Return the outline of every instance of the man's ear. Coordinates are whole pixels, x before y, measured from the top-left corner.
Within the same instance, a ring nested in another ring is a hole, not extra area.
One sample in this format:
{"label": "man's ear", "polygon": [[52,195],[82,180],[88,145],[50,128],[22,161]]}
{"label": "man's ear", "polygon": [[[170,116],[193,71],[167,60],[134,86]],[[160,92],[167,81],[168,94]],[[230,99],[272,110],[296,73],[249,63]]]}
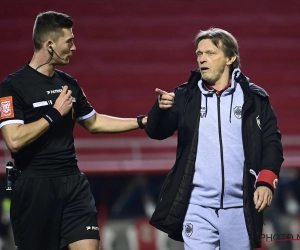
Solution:
{"label": "man's ear", "polygon": [[52,49],[53,42],[50,40],[48,40],[45,45],[47,49],[50,54],[53,53],[53,47]]}
{"label": "man's ear", "polygon": [[227,62],[226,65],[230,65],[236,60],[236,56],[232,56],[234,57],[227,58]]}

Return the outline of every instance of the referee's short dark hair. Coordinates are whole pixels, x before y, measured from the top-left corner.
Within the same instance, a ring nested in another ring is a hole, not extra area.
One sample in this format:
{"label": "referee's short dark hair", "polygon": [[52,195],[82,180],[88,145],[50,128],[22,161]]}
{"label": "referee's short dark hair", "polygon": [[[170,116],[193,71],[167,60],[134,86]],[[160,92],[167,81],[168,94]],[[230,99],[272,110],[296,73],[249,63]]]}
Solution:
{"label": "referee's short dark hair", "polygon": [[69,16],[65,14],[56,12],[54,11],[48,11],[39,14],[36,19],[35,22],[33,29],[33,39],[34,47],[35,51],[39,51],[42,47],[44,42],[48,39],[53,39],[53,41],[57,41],[57,40],[61,35],[62,37],[62,30],[63,28],[67,28],[69,29],[73,27],[73,19]]}
{"label": "referee's short dark hair", "polygon": [[232,70],[235,68],[239,68],[241,67],[237,41],[232,34],[225,30],[218,28],[210,28],[210,29],[202,31],[202,30],[197,34],[195,38],[194,43],[196,47],[197,48],[200,41],[204,39],[210,39],[215,46],[219,48],[219,44],[220,40],[222,43],[222,47],[220,48],[224,53],[226,57],[231,57],[236,56],[236,60],[233,62],[232,66]]}

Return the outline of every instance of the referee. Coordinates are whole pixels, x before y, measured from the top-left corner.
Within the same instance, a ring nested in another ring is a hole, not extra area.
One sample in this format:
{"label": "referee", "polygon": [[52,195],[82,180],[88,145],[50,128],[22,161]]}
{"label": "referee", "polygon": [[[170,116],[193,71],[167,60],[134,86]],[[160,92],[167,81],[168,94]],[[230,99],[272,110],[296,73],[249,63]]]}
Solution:
{"label": "referee", "polygon": [[18,71],[7,76],[0,86],[0,126],[3,137],[14,161],[15,168],[22,170],[12,190],[11,219],[16,249],[21,250],[56,250],[60,249],[81,250],[98,250],[100,237],[95,203],[90,190],[87,178],[78,168],[74,145],[73,130],[76,122],[93,134],[98,133],[119,133],[133,130],[144,127],[147,121],[146,116],[139,116],[135,118],[120,118],[99,114],[93,109],[78,82],[68,74],[56,69],[56,65],[67,65],[73,53],[76,49],[72,30],[73,21],[70,16],[52,11],[38,14],[33,29],[34,54],[31,61]]}

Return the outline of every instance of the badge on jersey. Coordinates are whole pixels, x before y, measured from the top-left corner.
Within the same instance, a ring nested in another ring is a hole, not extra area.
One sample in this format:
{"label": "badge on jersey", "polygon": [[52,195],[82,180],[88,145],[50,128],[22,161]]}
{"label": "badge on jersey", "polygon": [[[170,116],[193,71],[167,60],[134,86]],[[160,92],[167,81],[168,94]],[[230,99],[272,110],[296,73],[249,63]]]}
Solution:
{"label": "badge on jersey", "polygon": [[6,96],[8,97],[4,97],[0,98],[0,120],[9,118],[13,118],[14,116],[14,112],[13,105],[12,96]]}

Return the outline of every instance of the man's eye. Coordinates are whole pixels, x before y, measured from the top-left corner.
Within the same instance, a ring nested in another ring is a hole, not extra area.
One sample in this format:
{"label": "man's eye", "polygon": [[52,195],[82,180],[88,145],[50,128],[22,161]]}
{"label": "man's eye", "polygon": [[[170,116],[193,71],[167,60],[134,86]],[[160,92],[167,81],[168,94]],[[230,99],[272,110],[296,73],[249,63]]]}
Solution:
{"label": "man's eye", "polygon": [[207,54],[210,56],[214,55],[216,53],[212,52],[208,52]]}

